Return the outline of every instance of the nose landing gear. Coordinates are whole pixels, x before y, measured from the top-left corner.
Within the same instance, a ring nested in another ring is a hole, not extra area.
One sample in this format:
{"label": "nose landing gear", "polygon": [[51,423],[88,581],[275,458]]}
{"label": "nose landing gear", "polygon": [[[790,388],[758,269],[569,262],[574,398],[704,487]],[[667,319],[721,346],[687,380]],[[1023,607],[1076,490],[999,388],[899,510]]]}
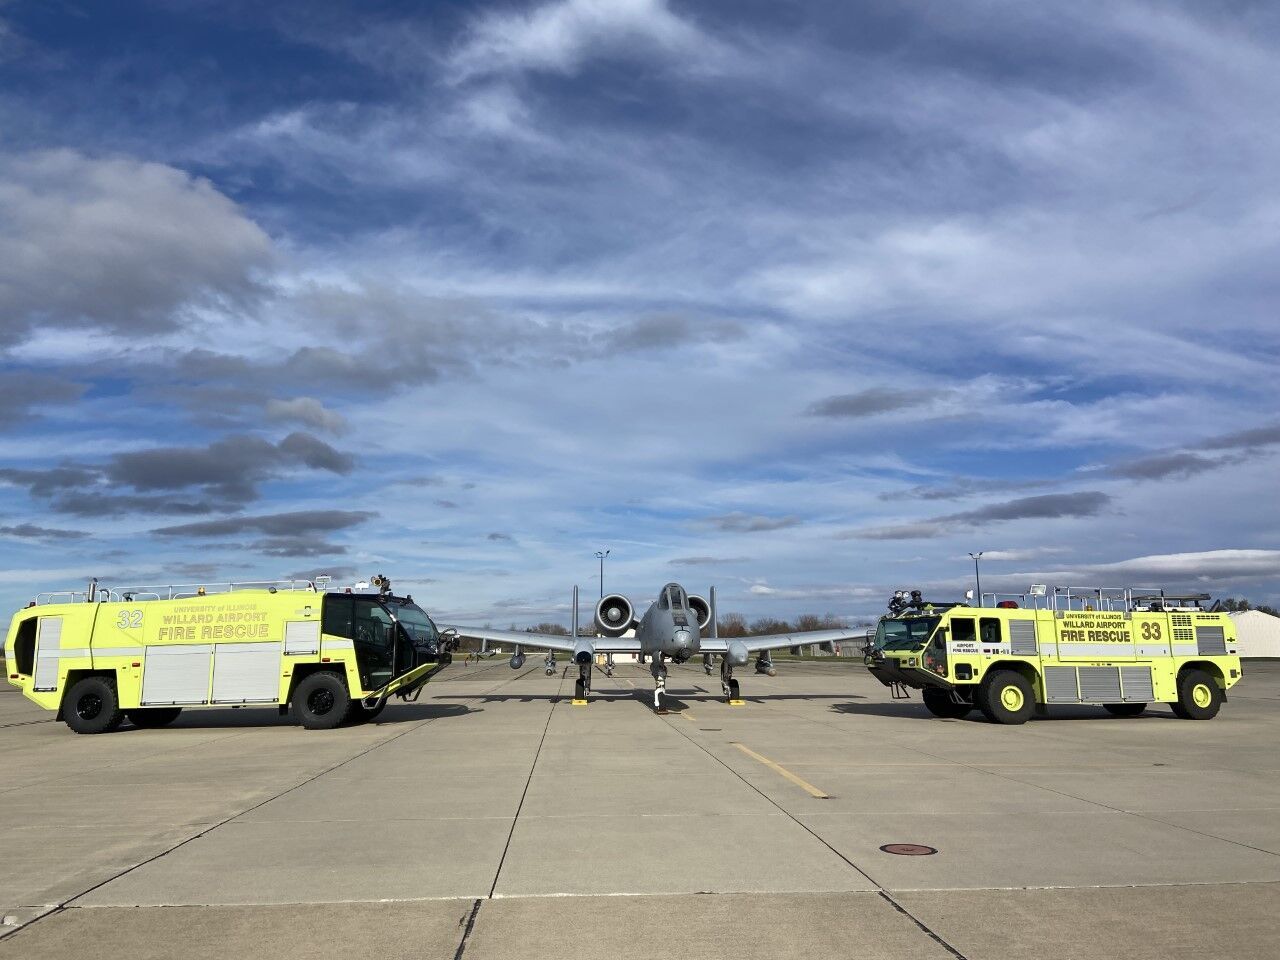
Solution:
{"label": "nose landing gear", "polygon": [[579,665],[579,676],[575,682],[574,705],[587,705],[591,687],[591,675],[592,667],[590,663]]}
{"label": "nose landing gear", "polygon": [[651,673],[655,680],[654,699],[654,710],[658,713],[667,713],[663,703],[663,698],[666,692],[667,669],[662,654],[655,654],[651,667]]}

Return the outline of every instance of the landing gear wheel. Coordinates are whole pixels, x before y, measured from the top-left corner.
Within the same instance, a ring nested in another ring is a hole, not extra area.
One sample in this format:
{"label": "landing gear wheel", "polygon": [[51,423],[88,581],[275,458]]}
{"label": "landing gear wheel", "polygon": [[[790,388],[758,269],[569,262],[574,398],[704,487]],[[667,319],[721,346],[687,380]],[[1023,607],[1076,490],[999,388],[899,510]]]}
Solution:
{"label": "landing gear wheel", "polygon": [[63,703],[63,718],[68,727],[78,734],[93,734],[111,732],[119,728],[125,716],[119,707],[118,697],[114,678],[94,676],[82,679],[73,685],[67,693]]}
{"label": "landing gear wheel", "polygon": [[377,718],[385,708],[387,704],[388,700],[383,700],[376,706],[372,708],[368,708],[358,701],[353,701],[350,711],[349,720],[354,723],[370,722]]}
{"label": "landing gear wheel", "polygon": [[730,678],[722,682],[722,690],[728,703],[740,699],[740,691],[739,682],[734,678]]}
{"label": "landing gear wheel", "polygon": [[1222,692],[1212,678],[1205,671],[1192,669],[1183,673],[1178,679],[1178,700],[1172,704],[1173,712],[1182,719],[1198,720],[1211,719],[1219,712],[1223,698]]}
{"label": "landing gear wheel", "polygon": [[1033,691],[1030,683],[1018,673],[1008,670],[999,670],[987,675],[980,687],[975,698],[977,705],[985,716],[995,724],[1016,725],[1024,723],[1032,716],[1035,707]]}
{"label": "landing gear wheel", "polygon": [[574,699],[578,700],[582,700],[586,699],[587,693],[587,688],[584,679],[580,678],[575,681],[575,686]]}
{"label": "landing gear wheel", "polygon": [[1104,709],[1113,716],[1120,718],[1128,718],[1140,716],[1146,709],[1147,703],[1113,703],[1103,705]]}
{"label": "landing gear wheel", "polygon": [[125,711],[125,717],[132,725],[138,728],[158,728],[168,725],[178,718],[182,711],[178,706],[169,708],[144,708]]}
{"label": "landing gear wheel", "polygon": [[925,688],[922,692],[922,699],[926,708],[933,716],[946,719],[960,719],[968,715],[972,708],[972,704],[964,703],[957,703],[953,700],[949,691],[936,688]]}
{"label": "landing gear wheel", "polygon": [[325,730],[337,728],[348,717],[354,702],[350,699],[346,683],[338,674],[328,671],[314,673],[303,679],[295,689],[292,699],[292,707],[303,727],[310,730]]}

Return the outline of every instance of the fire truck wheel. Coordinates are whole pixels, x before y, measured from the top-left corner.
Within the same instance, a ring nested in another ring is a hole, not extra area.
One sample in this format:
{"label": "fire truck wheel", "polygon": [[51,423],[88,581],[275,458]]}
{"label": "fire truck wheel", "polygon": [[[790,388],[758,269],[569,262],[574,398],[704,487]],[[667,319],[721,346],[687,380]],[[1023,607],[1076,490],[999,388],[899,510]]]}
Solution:
{"label": "fire truck wheel", "polygon": [[125,712],[125,716],[136,728],[157,728],[165,726],[176,720],[181,713],[181,708],[175,707],[171,708],[152,708],[129,710]]}
{"label": "fire truck wheel", "polygon": [[1178,699],[1172,706],[1173,711],[1179,718],[1196,720],[1211,719],[1216,716],[1220,709],[1222,701],[1222,693],[1212,678],[1204,671],[1192,669],[1184,672],[1178,679]]}
{"label": "fire truck wheel", "polygon": [[922,699],[927,710],[935,717],[950,719],[960,719],[967,715],[972,709],[972,704],[958,704],[952,700],[949,691],[933,688],[925,688],[922,692]]}
{"label": "fire truck wheel", "polygon": [[1136,717],[1140,715],[1146,710],[1147,703],[1114,703],[1112,704],[1104,704],[1104,709],[1113,716],[1121,718],[1125,718]]}
{"label": "fire truck wheel", "polygon": [[314,730],[334,729],[346,719],[353,703],[349,696],[345,681],[334,672],[322,671],[307,676],[296,686],[292,699],[293,709],[305,729]]}
{"label": "fire truck wheel", "polygon": [[999,670],[988,674],[979,688],[975,700],[982,712],[990,721],[1001,724],[1014,725],[1025,723],[1033,715],[1035,704],[1033,691],[1030,683],[1021,674],[1008,670]]}
{"label": "fire truck wheel", "polygon": [[119,728],[125,717],[119,706],[114,677],[91,676],[83,679],[74,684],[67,693],[63,705],[63,716],[68,727],[78,734],[93,734],[111,732]]}

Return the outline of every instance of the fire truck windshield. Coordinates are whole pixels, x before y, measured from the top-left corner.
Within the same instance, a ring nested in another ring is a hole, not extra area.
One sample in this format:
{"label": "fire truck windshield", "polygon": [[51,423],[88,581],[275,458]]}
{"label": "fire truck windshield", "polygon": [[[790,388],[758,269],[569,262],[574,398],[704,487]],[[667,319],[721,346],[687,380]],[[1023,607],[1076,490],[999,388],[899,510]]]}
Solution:
{"label": "fire truck windshield", "polygon": [[433,646],[438,643],[439,636],[434,624],[423,610],[413,603],[384,597],[384,602],[406,632],[415,646],[424,647]]}
{"label": "fire truck windshield", "polygon": [[940,621],[941,617],[922,617],[894,618],[881,619],[877,627],[873,646],[875,650],[908,650],[923,649],[929,636]]}

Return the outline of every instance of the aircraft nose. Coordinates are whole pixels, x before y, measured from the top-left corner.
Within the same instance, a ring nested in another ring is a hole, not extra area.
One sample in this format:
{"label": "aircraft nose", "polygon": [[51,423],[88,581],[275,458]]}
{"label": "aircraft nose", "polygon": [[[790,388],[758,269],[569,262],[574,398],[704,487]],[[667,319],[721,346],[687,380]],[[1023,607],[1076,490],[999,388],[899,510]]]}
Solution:
{"label": "aircraft nose", "polygon": [[692,646],[692,634],[686,629],[680,629],[675,632],[673,639],[675,646],[679,649],[686,649]]}

